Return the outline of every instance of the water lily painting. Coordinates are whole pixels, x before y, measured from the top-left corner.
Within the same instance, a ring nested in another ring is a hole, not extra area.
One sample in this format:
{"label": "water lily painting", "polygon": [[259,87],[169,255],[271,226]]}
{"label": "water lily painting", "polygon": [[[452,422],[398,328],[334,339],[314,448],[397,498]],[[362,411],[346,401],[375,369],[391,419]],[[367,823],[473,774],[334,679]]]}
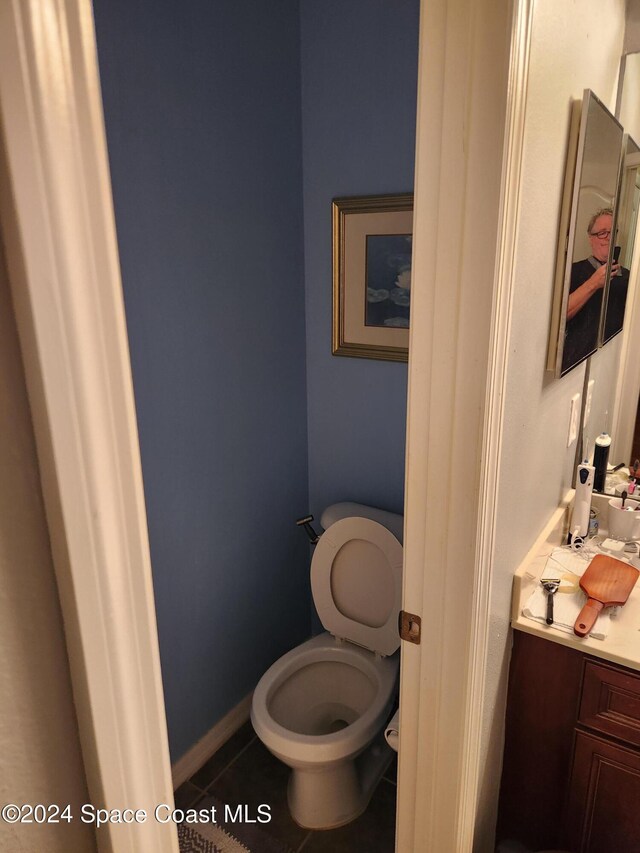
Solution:
{"label": "water lily painting", "polygon": [[412,235],[368,235],[366,243],[366,283],[367,289],[365,322],[367,326],[376,326],[402,328],[409,328],[410,289],[411,281],[411,247]]}
{"label": "water lily painting", "polygon": [[333,354],[399,361],[407,361],[410,311],[413,198],[410,194],[389,196],[374,196],[334,199],[333,205]]}

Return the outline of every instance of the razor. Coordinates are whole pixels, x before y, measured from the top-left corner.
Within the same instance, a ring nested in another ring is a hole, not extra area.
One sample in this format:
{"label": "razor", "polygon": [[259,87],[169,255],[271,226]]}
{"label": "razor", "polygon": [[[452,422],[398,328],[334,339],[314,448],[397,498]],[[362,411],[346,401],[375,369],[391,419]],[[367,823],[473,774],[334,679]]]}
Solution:
{"label": "razor", "polygon": [[560,580],[556,579],[541,579],[540,583],[541,583],[547,595],[547,605],[546,624],[551,625],[553,624],[553,598],[560,586]]}

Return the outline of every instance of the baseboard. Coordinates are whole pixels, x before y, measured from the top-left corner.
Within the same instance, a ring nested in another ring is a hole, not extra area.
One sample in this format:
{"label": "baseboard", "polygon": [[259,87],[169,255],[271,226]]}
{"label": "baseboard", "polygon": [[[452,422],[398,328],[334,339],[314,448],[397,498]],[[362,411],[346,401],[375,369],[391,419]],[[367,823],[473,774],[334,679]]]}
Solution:
{"label": "baseboard", "polygon": [[191,748],[176,762],[172,766],[172,776],[174,791],[178,788],[203,766],[209,759],[249,718],[252,698],[252,692],[233,708],[220,720]]}

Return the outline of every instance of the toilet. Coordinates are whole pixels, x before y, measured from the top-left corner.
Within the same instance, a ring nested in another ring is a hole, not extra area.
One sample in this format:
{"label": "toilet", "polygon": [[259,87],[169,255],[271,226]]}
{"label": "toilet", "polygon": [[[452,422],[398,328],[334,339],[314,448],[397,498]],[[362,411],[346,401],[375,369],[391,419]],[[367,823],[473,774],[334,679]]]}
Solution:
{"label": "toilet", "polygon": [[325,530],[316,546],[311,565],[311,584],[316,609],[326,631],[291,650],[272,665],[262,677],[254,692],[250,717],[256,733],[271,753],[292,769],[287,790],[290,813],[298,824],[309,829],[331,829],[352,821],[366,809],[373,790],[395,754],[383,737],[386,725],[396,704],[399,666],[398,616],[401,605],[402,560],[402,516],[352,502],[329,506],[320,519]]}

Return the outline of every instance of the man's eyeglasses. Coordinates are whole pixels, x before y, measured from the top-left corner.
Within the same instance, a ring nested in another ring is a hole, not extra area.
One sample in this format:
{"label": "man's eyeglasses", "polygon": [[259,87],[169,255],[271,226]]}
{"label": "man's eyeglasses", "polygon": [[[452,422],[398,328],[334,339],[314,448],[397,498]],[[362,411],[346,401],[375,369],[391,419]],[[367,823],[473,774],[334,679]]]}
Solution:
{"label": "man's eyeglasses", "polygon": [[609,238],[611,234],[611,230],[602,230],[598,232],[590,232],[590,236],[592,236],[602,240]]}

